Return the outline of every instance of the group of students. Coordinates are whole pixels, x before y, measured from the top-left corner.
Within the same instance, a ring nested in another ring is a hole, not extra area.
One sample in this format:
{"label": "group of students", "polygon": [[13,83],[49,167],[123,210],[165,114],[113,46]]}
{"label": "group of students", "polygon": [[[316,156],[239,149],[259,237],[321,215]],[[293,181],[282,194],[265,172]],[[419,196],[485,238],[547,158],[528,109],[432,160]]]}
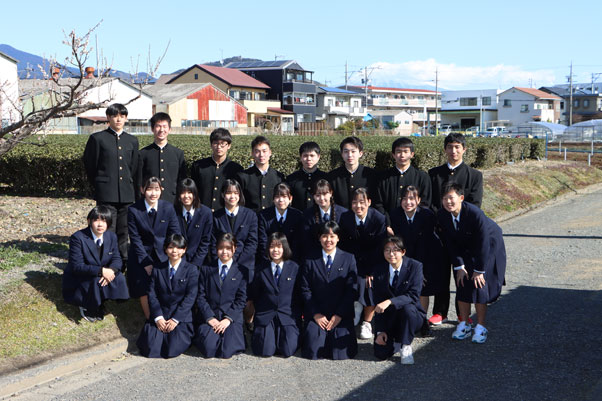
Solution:
{"label": "group of students", "polygon": [[[356,326],[361,319],[359,338],[374,338],[374,354],[384,360],[400,350],[402,364],[413,363],[411,343],[418,332],[428,333],[428,324],[440,324],[447,318],[451,265],[457,286],[458,326],[451,337],[483,344],[488,336],[484,324],[487,304],[499,298],[505,274],[505,250],[500,228],[479,209],[482,196],[482,174],[461,161],[466,145],[463,135],[450,134],[443,145],[449,162],[426,173],[411,166],[415,146],[409,138],[397,138],[392,144],[393,167],[381,173],[360,164],[364,146],[358,137],[347,137],[339,144],[344,165],[328,173],[319,170],[320,148],[316,142],[305,142],[299,149],[301,168],[287,177],[270,167],[271,147],[268,139],[260,135],[250,143],[254,164],[246,170],[226,156],[233,140],[227,129],[215,129],[209,137],[213,155],[194,163],[188,179],[182,151],[166,143],[171,121],[166,113],[158,113],[150,120],[155,142],[138,152],[136,139],[122,130],[128,111],[121,104],[108,107],[109,129],[90,136],[84,156],[88,176],[95,189],[97,205],[88,215],[88,228],[77,232],[70,238],[70,256],[63,280],[64,300],[78,306],[84,319],[94,321],[104,317],[104,300],[138,297],[147,320],[137,342],[141,354],[150,357],[175,357],[194,344],[205,357],[228,357],[245,350],[245,326],[249,329],[251,350],[259,356],[292,356],[300,347],[303,358],[353,359],[357,352]],[[122,187],[123,181],[140,184],[140,199],[134,200]],[[470,306],[475,303],[478,323],[472,333]],[[425,319],[430,297],[435,295],[432,317]],[[119,227],[125,207],[127,227]]]}

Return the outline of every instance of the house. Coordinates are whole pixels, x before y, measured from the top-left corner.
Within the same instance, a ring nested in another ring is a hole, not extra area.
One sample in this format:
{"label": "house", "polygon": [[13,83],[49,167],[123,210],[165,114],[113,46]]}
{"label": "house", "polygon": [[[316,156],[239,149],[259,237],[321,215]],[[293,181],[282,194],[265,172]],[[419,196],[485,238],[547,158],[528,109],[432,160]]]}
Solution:
{"label": "house", "polygon": [[248,115],[248,120],[247,125],[250,127],[262,126],[265,122],[266,116],[269,115],[268,108],[281,109],[281,102],[278,100],[271,100],[267,99],[267,93],[270,87],[264,83],[248,75],[241,71],[234,69],[200,64],[196,64],[169,79],[165,84],[196,83],[210,83],[244,105],[247,109]]}
{"label": "house", "polygon": [[[602,119],[602,84],[598,83],[575,83],[572,88],[572,104],[571,101],[571,93],[570,85],[566,84],[539,88],[543,91],[563,98],[560,104],[561,122],[569,126],[571,119],[573,124],[594,119]],[[572,120],[569,116],[572,112]]]}
{"label": "house", "polygon": [[0,126],[3,127],[20,120],[19,89],[19,83],[17,69],[17,65],[18,61],[11,57],[5,54],[0,52]]}
{"label": "house", "polygon": [[[117,78],[96,78],[92,75],[83,79],[76,102],[81,104],[90,103],[102,103],[102,102],[127,104],[128,114],[128,121],[125,128],[128,132],[149,132],[148,121],[152,116],[152,98],[139,87]],[[67,93],[69,86],[75,85],[79,78],[59,78],[58,84],[52,80],[32,79],[25,79],[20,82],[21,99],[24,113],[29,113],[33,110],[52,107]],[[56,119],[50,122],[48,129],[56,133],[77,133],[88,134],[104,128],[106,121],[106,106],[98,109],[93,109],[80,113],[76,116]]]}
{"label": "house", "polygon": [[480,130],[484,130],[490,125],[494,124],[498,119],[498,95],[503,91],[495,89],[483,89],[481,90],[465,90],[441,91],[441,108],[440,112],[442,126],[448,124],[457,129],[465,130],[474,126],[480,127]]}
{"label": "house", "polygon": [[413,124],[420,128],[424,128],[431,124],[434,124],[436,117],[436,110],[441,104],[441,93],[425,89],[396,88],[388,87],[364,86],[348,86],[349,90],[364,94],[368,113],[378,110],[402,110],[412,115]]}
{"label": "house", "polygon": [[380,126],[386,129],[391,127],[398,135],[407,136],[419,131],[418,126],[414,124],[413,120],[414,114],[410,114],[407,110],[391,109],[389,110],[378,110],[370,111],[369,114],[372,118],[380,122]]}
{"label": "house", "polygon": [[323,86],[318,86],[317,91],[316,120],[324,120],[329,128],[336,129],[340,125],[355,118],[360,118],[366,116],[366,109],[362,105],[362,97],[355,92],[342,89]]}
{"label": "house", "polygon": [[560,110],[561,97],[533,88],[513,87],[500,93],[499,96],[498,119],[503,121],[506,120],[513,126],[517,126],[532,121],[536,121],[558,123],[561,117]]}
{"label": "house", "polygon": [[283,109],[294,113],[294,123],[297,128],[299,123],[316,122],[316,97],[317,87],[313,80],[313,71],[304,70],[295,60],[277,60],[275,61],[245,61],[231,62],[225,65],[227,68],[239,70],[269,86],[267,93],[267,99],[281,101]]}

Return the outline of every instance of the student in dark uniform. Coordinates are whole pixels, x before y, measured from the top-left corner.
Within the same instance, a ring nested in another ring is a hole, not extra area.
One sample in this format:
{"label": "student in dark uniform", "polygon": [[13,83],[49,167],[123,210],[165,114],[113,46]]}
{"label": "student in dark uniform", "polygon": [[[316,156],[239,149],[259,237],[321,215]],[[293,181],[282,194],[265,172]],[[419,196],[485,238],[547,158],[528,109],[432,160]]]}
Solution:
{"label": "student in dark uniform", "polygon": [[186,261],[199,267],[207,263],[206,260],[209,253],[213,228],[213,215],[208,207],[201,204],[199,199],[196,185],[192,179],[186,178],[180,182],[177,188],[177,195],[175,205],[176,214],[180,225],[181,232],[187,240],[188,244],[185,257]]}
{"label": "student in dark uniform", "polygon": [[372,292],[373,268],[383,258],[380,250],[383,240],[387,237],[385,216],[371,207],[371,200],[365,188],[359,188],[354,191],[351,206],[351,210],[346,212],[341,216],[340,225],[343,233],[341,237],[340,248],[354,255],[357,264],[358,274],[358,284],[359,302],[363,307],[363,319],[359,335],[361,339],[373,339],[372,326],[372,321],[374,313],[374,304]]}
{"label": "student in dark uniform", "polygon": [[114,232],[106,231],[111,224],[111,211],[103,205],[92,208],[87,217],[88,227],[78,231],[70,237],[68,264],[63,274],[62,283],[62,291],[65,302],[79,307],[81,316],[86,320],[90,322],[104,319],[104,301],[111,299],[127,300],[129,296],[126,280],[121,271],[122,263],[117,244],[117,237]]}
{"label": "student in dark uniform", "polygon": [[150,317],[145,323],[137,341],[137,346],[143,356],[153,358],[170,358],[178,356],[184,352],[190,347],[194,332],[192,308],[196,300],[198,289],[198,268],[186,262],[183,258],[186,252],[186,239],[181,234],[172,234],[166,238],[164,249],[169,261],[155,265],[152,272],[148,296],[150,311]]}
{"label": "student in dark uniform", "polygon": [[[449,287],[449,275],[446,271],[450,270],[448,260],[439,237],[435,234],[436,220],[435,213],[430,209],[422,207],[418,188],[411,186],[405,186],[401,193],[401,206],[393,210],[390,214],[392,228],[395,235],[402,238],[406,248],[406,256],[421,262],[423,266],[424,281],[420,295],[420,301],[424,310],[428,312],[429,297],[442,292]],[[428,325],[423,328],[428,333]]]}
{"label": "student in dark uniform", "polygon": [[327,173],[318,168],[321,150],[319,146],[316,142],[310,141],[302,144],[299,149],[300,159],[302,168],[294,172],[285,178],[291,188],[291,192],[293,197],[292,206],[297,209],[303,211],[310,207],[314,204],[311,191],[314,183],[321,179],[327,179]]}
{"label": "student in dark uniform", "polygon": [[266,255],[269,259],[262,262],[258,267],[248,295],[254,310],[254,329],[251,343],[253,354],[260,356],[271,356],[277,353],[285,357],[289,357],[295,353],[299,345],[299,329],[301,316],[298,281],[299,266],[294,261],[290,260],[292,253],[286,236],[278,231],[268,235]]}
{"label": "student in dark uniform", "polygon": [[341,216],[348,210],[334,203],[333,190],[329,182],[323,178],[314,183],[312,190],[314,205],[303,212],[304,218],[304,225],[305,241],[303,245],[303,250],[304,256],[314,251],[319,251],[321,248],[318,232],[322,224],[328,221],[340,222]]}
{"label": "student in dark uniform", "polygon": [[140,150],[140,170],[141,177],[140,182],[144,182],[148,177],[157,177],[161,180],[161,184],[163,188],[161,199],[174,203],[176,196],[176,188],[179,182],[187,177],[187,170],[183,151],[177,147],[173,146],[168,143],[168,138],[171,128],[171,118],[167,113],[159,112],[154,115],[150,120],[151,127],[154,137],[154,142]]}
{"label": "student in dark uniform", "polygon": [[357,270],[354,256],[338,248],[340,229],[338,224],[333,221],[328,221],[322,225],[319,233],[322,250],[311,255],[306,259],[302,268],[300,287],[304,306],[304,313],[305,325],[302,343],[302,357],[310,359],[327,358],[337,360],[353,358],[357,353],[357,342],[353,323],[354,313],[353,303],[357,296]]}
{"label": "student in dark uniform", "polygon": [[346,137],[340,144],[340,149],[344,164],[340,167],[331,171],[328,175],[328,180],[331,184],[333,189],[335,203],[349,209],[351,205],[352,194],[355,189],[362,187],[367,188],[371,198],[375,198],[377,181],[379,177],[376,171],[368,167],[363,166],[359,162],[363,154],[363,142],[358,137]]}
{"label": "student in dark uniform", "polygon": [[471,333],[471,326],[468,320],[470,314],[471,304],[475,304],[478,323],[475,328],[472,337],[472,342],[483,343],[487,340],[488,331],[485,327],[487,304],[495,301],[500,295],[505,280],[506,254],[501,228],[492,220],[487,217],[479,208],[472,204],[464,201],[463,187],[456,183],[451,183],[443,188],[442,209],[438,210],[437,217],[441,230],[443,242],[450,256],[453,268],[456,285],[456,292],[461,320],[451,338],[461,340],[469,337]]}
{"label": "student in dark uniform", "polygon": [[430,207],[431,199],[431,182],[427,173],[412,166],[411,161],[414,156],[414,144],[410,138],[402,137],[395,140],[392,145],[392,156],[396,164],[384,172],[378,182],[377,188],[378,192],[375,208],[387,217],[387,225],[390,230],[391,224],[389,215],[393,209],[399,207],[401,200],[401,193],[404,187],[411,185],[419,189],[422,207]]}
{"label": "student in dark uniform", "polygon": [[274,205],[269,208],[262,211],[258,214],[258,239],[259,237],[257,256],[257,261],[268,261],[267,244],[268,246],[268,237],[275,232],[280,232],[286,235],[292,251],[292,255],[288,257],[299,263],[302,258],[302,246],[304,239],[303,234],[304,220],[302,212],[290,206],[294,199],[291,193],[291,188],[285,183],[281,183],[276,185],[273,192],[273,201]]}
{"label": "student in dark uniform", "polygon": [[212,152],[211,156],[194,162],[191,168],[191,177],[194,181],[199,191],[199,197],[202,204],[208,207],[214,212],[222,207],[221,200],[221,189],[226,179],[234,179],[239,172],[243,171],[243,167],[239,164],[229,159],[228,155],[232,142],[232,137],[229,131],[223,128],[217,128],[210,133],[210,143]]}
{"label": "student in dark uniform", "polygon": [[[444,139],[444,148],[447,158],[447,163],[429,170],[429,174],[432,184],[432,209],[436,212],[441,208],[442,190],[447,183],[452,181],[462,186],[465,196],[465,201],[470,203],[480,208],[483,194],[483,182],[482,173],[463,162],[463,156],[466,150],[466,139],[461,133],[451,133]],[[433,316],[428,320],[432,324],[437,325],[447,320],[447,314],[449,307],[450,294],[448,285],[446,289],[439,294],[435,295],[433,307]],[[450,269],[446,269],[448,276],[447,281],[449,284]]]}
{"label": "student in dark uniform", "polygon": [[199,278],[199,290],[196,302],[197,309],[194,344],[206,358],[228,358],[245,350],[245,343],[243,329],[243,311],[246,301],[247,280],[244,273],[245,267],[238,264],[233,258],[236,251],[237,238],[229,232],[218,235],[217,242],[217,261],[209,265],[205,265],[201,267]]}
{"label": "student in dark uniform", "polygon": [[123,131],[124,126],[127,120],[128,110],[123,104],[114,103],[107,108],[106,113],[110,127],[103,131],[92,134],[89,138],[84,151],[83,160],[87,176],[94,193],[94,198],[98,205],[104,205],[108,207],[112,215],[110,230],[116,232],[118,238],[120,254],[123,260],[127,262],[128,244],[128,206],[136,200],[136,192],[141,184],[137,182],[139,161],[139,146],[137,138]]}
{"label": "student in dark uniform", "polygon": [[166,201],[160,200],[161,192],[161,181],[156,177],[150,177],[141,188],[144,197],[128,208],[128,228],[130,239],[127,279],[131,297],[139,297],[145,317],[149,318],[148,294],[151,274],[154,265],[166,262],[168,258],[163,249],[165,238],[174,233],[180,234],[180,228],[173,205]]}
{"label": "student in dark uniform", "polygon": [[238,174],[237,179],[241,185],[246,202],[246,207],[258,213],[272,205],[273,189],[277,184],[284,181],[284,175],[278,171],[269,166],[269,162],[271,155],[271,149],[269,141],[265,136],[258,136],[251,141],[252,156],[254,161],[254,165]]}
{"label": "student in dark uniform", "polygon": [[374,296],[376,304],[375,329],[377,334],[374,343],[374,351],[376,358],[385,359],[390,357],[400,348],[401,364],[414,364],[414,359],[411,344],[416,333],[425,324],[426,314],[420,304],[419,299],[423,279],[421,263],[408,257],[404,256],[406,252],[403,240],[399,237],[394,236],[387,239],[384,245],[384,257],[387,263],[380,264],[375,270],[373,286]]}

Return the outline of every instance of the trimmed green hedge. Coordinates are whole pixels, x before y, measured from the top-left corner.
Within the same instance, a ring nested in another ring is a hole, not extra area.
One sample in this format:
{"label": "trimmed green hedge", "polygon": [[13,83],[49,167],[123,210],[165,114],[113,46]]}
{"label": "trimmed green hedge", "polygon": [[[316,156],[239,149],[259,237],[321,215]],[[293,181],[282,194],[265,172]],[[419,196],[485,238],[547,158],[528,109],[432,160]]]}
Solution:
{"label": "trimmed green hedge", "polygon": [[[30,144],[22,144],[0,158],[0,182],[21,194],[46,195],[90,195],[90,191],[83,168],[82,155],[88,137],[84,135],[48,135],[44,140],[32,139]],[[517,160],[542,158],[544,154],[544,141],[535,139],[500,138],[467,138],[468,148],[464,160],[475,168],[486,169],[498,164]],[[326,171],[336,168],[342,163],[339,150],[339,143],[345,136],[302,137],[298,136],[270,136],[273,154],[270,165],[287,175],[298,168],[298,148],[303,142],[313,140],[319,143],[322,149],[320,168]],[[364,148],[363,164],[380,169],[386,169],[392,165],[391,152],[391,145],[395,138],[390,136],[363,136]],[[427,170],[444,162],[443,137],[412,138],[416,147],[414,165],[420,169]],[[181,135],[171,135],[170,143],[184,150],[186,159],[189,165],[196,160],[210,155],[209,136]],[[251,164],[250,147],[252,136],[235,136],[230,153],[230,157],[245,167]],[[141,148],[151,143],[153,138],[149,135],[138,136]]]}

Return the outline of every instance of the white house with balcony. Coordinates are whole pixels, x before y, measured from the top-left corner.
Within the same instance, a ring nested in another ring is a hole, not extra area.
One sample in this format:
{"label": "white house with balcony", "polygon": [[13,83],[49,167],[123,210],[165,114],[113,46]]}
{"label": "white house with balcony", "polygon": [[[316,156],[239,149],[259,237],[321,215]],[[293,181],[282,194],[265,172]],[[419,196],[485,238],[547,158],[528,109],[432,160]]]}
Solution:
{"label": "white house with balcony", "polygon": [[0,52],[0,126],[5,126],[20,120],[19,103],[19,84],[17,68],[18,61],[7,55]]}
{"label": "white house with balcony", "polygon": [[463,90],[441,91],[441,108],[440,112],[442,125],[449,124],[455,129],[465,130],[472,127],[477,126],[482,130],[484,130],[498,120],[498,100],[499,94],[503,91],[496,89],[481,89],[477,90]]}
{"label": "white house with balcony", "polygon": [[366,114],[366,108],[362,106],[362,96],[355,92],[338,88],[319,86],[317,89],[317,97],[316,120],[322,120],[326,122],[328,128],[335,129],[344,123],[355,118],[363,118]]}
{"label": "white house with balcony", "polygon": [[512,126],[516,126],[534,121],[558,123],[560,119],[560,105],[562,98],[556,95],[532,88],[513,87],[499,94],[498,120],[508,120]]}

